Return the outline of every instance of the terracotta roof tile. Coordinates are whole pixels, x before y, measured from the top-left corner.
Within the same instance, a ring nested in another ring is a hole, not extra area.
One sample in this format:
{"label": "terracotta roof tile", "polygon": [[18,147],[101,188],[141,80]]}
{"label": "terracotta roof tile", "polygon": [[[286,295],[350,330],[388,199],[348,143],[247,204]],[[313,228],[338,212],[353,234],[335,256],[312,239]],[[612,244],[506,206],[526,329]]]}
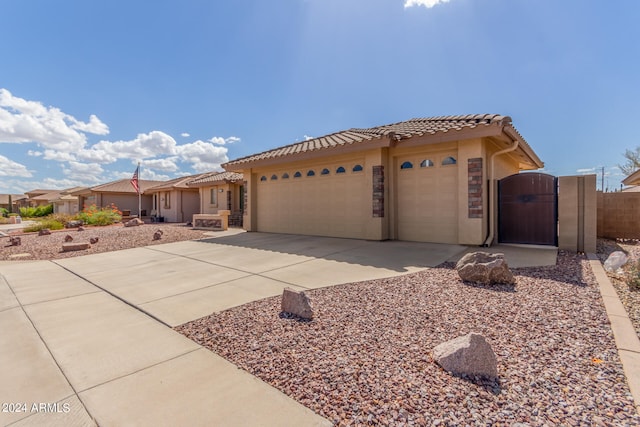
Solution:
{"label": "terracotta roof tile", "polygon": [[[107,192],[124,193],[128,193],[137,194],[130,182],[132,179],[126,178],[123,179],[107,183],[92,187],[89,189],[93,192]],[[144,191],[154,186],[164,183],[164,181],[143,180],[139,180],[139,184],[141,193],[144,193]]]}
{"label": "terracotta roof tile", "polygon": [[243,180],[243,174],[234,172],[215,172],[213,173],[206,174],[194,180],[189,181],[187,185],[192,186],[200,186],[212,183],[217,183],[225,181],[230,182],[237,182]]}
{"label": "terracotta roof tile", "polygon": [[259,160],[275,158],[292,155],[315,150],[329,149],[350,144],[358,144],[395,135],[396,139],[400,140],[427,134],[445,133],[452,131],[459,131],[466,128],[473,128],[492,125],[497,123],[511,126],[511,117],[494,114],[478,114],[474,115],[442,116],[427,118],[416,118],[406,121],[369,128],[354,128],[277,148],[231,161],[227,163],[222,167],[252,162]]}
{"label": "terracotta roof tile", "polygon": [[196,180],[208,175],[210,173],[204,173],[202,174],[190,175],[177,178],[167,181],[149,188],[145,191],[152,191],[168,189],[184,189],[189,188],[188,183],[194,180]]}

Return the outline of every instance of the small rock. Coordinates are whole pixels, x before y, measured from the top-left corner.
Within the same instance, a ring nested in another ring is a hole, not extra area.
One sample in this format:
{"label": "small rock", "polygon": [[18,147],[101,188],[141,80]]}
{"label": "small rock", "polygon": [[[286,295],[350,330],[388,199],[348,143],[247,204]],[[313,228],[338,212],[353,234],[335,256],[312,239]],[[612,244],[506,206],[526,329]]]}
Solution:
{"label": "small rock", "polygon": [[471,376],[479,376],[494,379],[498,378],[497,365],[497,361],[495,353],[482,335],[475,333],[468,334],[440,344],[433,349],[433,356],[435,361],[444,369],[449,372],[456,374],[465,374]]}
{"label": "small rock", "polygon": [[66,235],[64,239],[65,242],[69,242],[73,241],[73,237],[70,235]]}
{"label": "small rock", "polygon": [[611,272],[617,274],[622,274],[625,272],[621,269],[627,262],[629,258],[624,252],[620,251],[612,252],[604,263],[604,267],[606,271]]}
{"label": "small rock", "polygon": [[161,238],[162,234],[163,233],[159,230],[154,233],[153,238],[154,241],[162,239]]}
{"label": "small rock", "polygon": [[62,248],[63,252],[76,251],[89,249],[90,248],[90,244],[86,242],[82,243],[64,243],[62,244]]}
{"label": "small rock", "polygon": [[506,262],[502,253],[473,252],[466,255],[460,259],[456,265],[456,269],[460,277],[463,281],[486,284],[515,284],[515,279]]}
{"label": "small rock", "polygon": [[21,238],[17,236],[15,237],[10,237],[10,239],[9,241],[11,246],[20,246],[21,244]]}
{"label": "small rock", "polygon": [[125,228],[126,227],[130,227],[137,226],[144,224],[144,222],[138,218],[134,218],[124,223]]}
{"label": "small rock", "polygon": [[99,238],[97,237],[93,237],[89,239],[89,240],[91,244],[96,244],[98,242]]}
{"label": "small rock", "polygon": [[313,311],[308,297],[304,293],[303,291],[296,291],[286,287],[283,291],[281,306],[281,312],[291,314],[301,318],[311,320],[313,317]]}
{"label": "small rock", "polygon": [[77,231],[81,232],[79,231],[84,231],[85,229],[81,226],[79,226],[77,230]]}
{"label": "small rock", "polygon": [[50,229],[46,228],[39,230],[38,234],[39,236],[50,235],[51,233]]}

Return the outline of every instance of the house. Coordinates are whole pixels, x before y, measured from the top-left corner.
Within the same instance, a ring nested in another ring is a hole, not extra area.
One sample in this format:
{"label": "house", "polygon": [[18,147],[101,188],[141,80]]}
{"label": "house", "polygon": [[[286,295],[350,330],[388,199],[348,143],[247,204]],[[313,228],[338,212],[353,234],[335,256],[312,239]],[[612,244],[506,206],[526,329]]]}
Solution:
{"label": "house", "polygon": [[24,193],[27,197],[27,206],[22,207],[29,207],[46,206],[50,203],[47,197],[41,197],[47,194],[58,192],[60,190],[48,189],[36,189]]}
{"label": "house", "polygon": [[[83,187],[69,193],[78,197],[78,206],[81,211],[86,206],[94,204],[99,207],[105,207],[114,204],[126,216],[131,215],[138,216],[138,194],[131,184],[130,179],[123,179],[91,187]],[[153,196],[150,194],[145,194],[145,191],[152,187],[163,183],[163,181],[145,180],[138,180],[141,194],[140,199],[141,213],[141,217],[147,216],[151,211],[153,207]]]}
{"label": "house", "polygon": [[633,192],[640,191],[640,189],[636,189],[636,187],[640,185],[640,169],[636,171],[635,171],[625,178],[622,182],[625,186],[631,186],[633,187],[623,189],[622,191],[629,192],[629,191]]}
{"label": "house", "polygon": [[229,225],[234,226],[242,226],[244,203],[245,199],[244,195],[243,174],[232,172],[212,172],[214,173],[205,174],[188,182],[188,186],[198,190],[200,203],[199,210],[199,214],[216,214],[220,210],[230,210]]}
{"label": "house", "polygon": [[197,174],[183,177],[167,181],[149,188],[145,191],[145,195],[151,195],[153,199],[152,204],[151,216],[167,222],[191,222],[193,215],[199,213],[200,207],[200,196],[198,188],[194,188],[187,185],[190,181],[209,174]]}
{"label": "house", "polygon": [[31,198],[31,200],[36,202],[39,206],[53,204],[53,213],[62,213],[72,215],[78,214],[78,196],[70,194],[73,192],[82,188],[83,187],[75,187],[63,190],[53,190],[47,193],[37,195]]}
{"label": "house", "polygon": [[0,194],[0,208],[6,209],[7,211],[14,212],[18,212],[21,205],[22,201],[26,200],[26,196],[22,194]]}
{"label": "house", "polygon": [[519,172],[543,168],[543,163],[513,125],[510,117],[499,115],[466,115],[415,119],[366,129],[350,129],[237,159],[222,165],[227,171],[241,173],[244,177],[244,228],[250,231],[270,232],[380,240],[392,239],[412,241],[480,245],[495,238],[497,221],[496,180]]}

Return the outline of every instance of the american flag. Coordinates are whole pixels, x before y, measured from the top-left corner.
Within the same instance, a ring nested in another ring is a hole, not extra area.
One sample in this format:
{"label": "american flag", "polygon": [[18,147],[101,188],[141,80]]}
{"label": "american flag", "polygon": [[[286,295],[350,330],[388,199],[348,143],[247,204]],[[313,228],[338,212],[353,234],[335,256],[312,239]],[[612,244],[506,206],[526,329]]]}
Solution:
{"label": "american flag", "polygon": [[138,183],[139,175],[139,166],[140,168],[139,164],[136,169],[130,182],[136,191],[136,193],[139,193],[140,192],[139,181]]}

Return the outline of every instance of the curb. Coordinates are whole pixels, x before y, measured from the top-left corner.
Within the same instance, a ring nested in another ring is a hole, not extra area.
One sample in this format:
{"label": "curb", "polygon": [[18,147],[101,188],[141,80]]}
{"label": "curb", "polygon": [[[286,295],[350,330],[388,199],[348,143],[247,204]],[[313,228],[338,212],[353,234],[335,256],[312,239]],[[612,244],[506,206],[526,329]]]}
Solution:
{"label": "curb", "polygon": [[593,272],[596,278],[613,333],[617,349],[634,403],[638,414],[640,414],[640,340],[629,318],[626,310],[620,300],[616,291],[608,277],[599,259],[595,254],[589,253],[587,256]]}

